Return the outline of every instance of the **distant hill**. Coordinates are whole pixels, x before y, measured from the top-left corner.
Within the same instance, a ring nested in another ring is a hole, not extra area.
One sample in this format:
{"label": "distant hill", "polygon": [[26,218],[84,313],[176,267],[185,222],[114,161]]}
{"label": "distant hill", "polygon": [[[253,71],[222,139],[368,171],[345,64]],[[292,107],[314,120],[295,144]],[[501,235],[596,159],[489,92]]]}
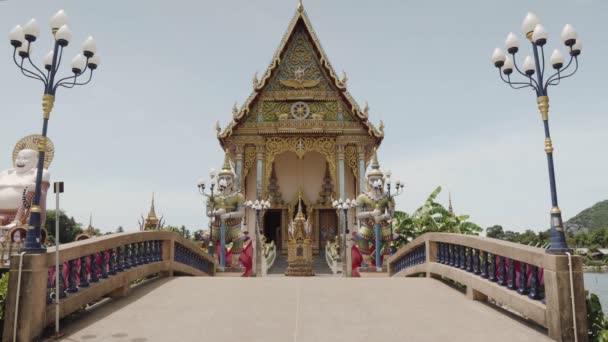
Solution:
{"label": "distant hill", "polygon": [[566,222],[565,226],[569,228],[583,228],[581,227],[588,228],[589,231],[600,228],[608,227],[608,200],[604,200],[595,204],[589,208],[585,209],[567,221]]}

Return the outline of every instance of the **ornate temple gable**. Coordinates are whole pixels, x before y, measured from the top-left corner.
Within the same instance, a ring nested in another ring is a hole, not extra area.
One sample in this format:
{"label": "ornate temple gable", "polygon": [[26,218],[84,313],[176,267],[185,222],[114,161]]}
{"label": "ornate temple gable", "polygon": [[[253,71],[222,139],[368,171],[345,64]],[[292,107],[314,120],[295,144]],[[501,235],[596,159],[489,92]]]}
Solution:
{"label": "ornate temple gable", "polygon": [[383,130],[375,128],[368,120],[368,112],[357,104],[346,89],[346,74],[340,79],[331,65],[314,31],[306,13],[302,7],[298,8],[267,70],[259,80],[256,75],[253,84],[254,90],[242,107],[233,112],[233,119],[225,129],[217,127],[218,138],[222,145],[238,131],[240,135],[271,135],[284,133],[365,135],[376,145],[380,143],[384,135]]}

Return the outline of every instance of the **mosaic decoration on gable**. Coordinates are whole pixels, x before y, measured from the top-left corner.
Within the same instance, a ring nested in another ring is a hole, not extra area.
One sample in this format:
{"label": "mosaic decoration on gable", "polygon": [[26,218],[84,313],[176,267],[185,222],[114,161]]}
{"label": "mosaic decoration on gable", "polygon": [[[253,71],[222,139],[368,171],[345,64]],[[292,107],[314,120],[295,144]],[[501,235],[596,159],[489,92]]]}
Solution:
{"label": "mosaic decoration on gable", "polygon": [[313,47],[310,42],[303,26],[299,26],[295,31],[292,40],[289,44],[277,71],[268,84],[265,90],[270,92],[277,91],[287,91],[297,89],[313,89],[316,91],[332,92],[336,91],[332,87],[321,67]]}
{"label": "mosaic decoration on gable", "polygon": [[[326,121],[343,121],[350,122],[354,121],[351,115],[346,112],[341,103],[337,102],[327,102],[317,101],[311,102],[305,101],[305,104],[308,106],[309,114],[301,119],[308,119],[317,116]],[[257,103],[255,107],[262,105],[262,120],[266,122],[271,122],[278,121],[282,119],[297,119],[293,114],[293,107],[298,101],[289,102],[281,101],[263,101],[262,103]],[[246,122],[251,123],[257,123],[258,121],[257,115],[250,115]],[[340,108],[342,112],[339,116]]]}

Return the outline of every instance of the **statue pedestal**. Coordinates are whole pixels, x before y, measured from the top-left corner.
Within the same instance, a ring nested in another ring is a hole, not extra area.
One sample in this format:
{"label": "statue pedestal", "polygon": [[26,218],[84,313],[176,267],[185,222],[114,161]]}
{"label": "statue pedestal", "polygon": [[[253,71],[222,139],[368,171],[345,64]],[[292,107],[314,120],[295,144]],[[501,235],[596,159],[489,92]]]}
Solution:
{"label": "statue pedestal", "polygon": [[218,268],[216,271],[215,276],[220,277],[241,277],[245,273],[246,269],[242,267],[227,267],[222,270]]}
{"label": "statue pedestal", "polygon": [[286,276],[314,276],[314,273],[312,269],[312,248],[310,239],[305,239],[296,241],[292,240],[288,241],[288,267],[285,273]]}

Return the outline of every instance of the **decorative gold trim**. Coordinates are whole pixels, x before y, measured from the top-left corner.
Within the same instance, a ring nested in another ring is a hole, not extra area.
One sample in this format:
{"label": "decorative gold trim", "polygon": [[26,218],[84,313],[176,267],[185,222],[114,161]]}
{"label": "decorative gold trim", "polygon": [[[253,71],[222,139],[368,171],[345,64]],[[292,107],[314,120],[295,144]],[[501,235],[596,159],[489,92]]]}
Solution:
{"label": "decorative gold trim", "polygon": [[[276,156],[284,152],[289,151],[295,152],[298,158],[301,158],[308,152],[316,151],[324,155],[330,168],[330,173],[332,176],[336,174],[336,163],[335,158],[336,144],[334,138],[322,137],[271,137],[266,140],[266,146],[265,169],[264,180],[269,179],[272,171],[272,164]],[[332,177],[332,181],[335,183],[336,178]]]}
{"label": "decorative gold trim", "polygon": [[537,99],[538,107],[542,117],[543,122],[548,120],[549,106],[549,100],[548,96],[539,96]]}
{"label": "decorative gold trim", "polygon": [[526,33],[526,38],[531,41],[532,41],[533,31],[529,31],[531,32]]}
{"label": "decorative gold trim", "polygon": [[551,214],[561,214],[561,210],[557,207],[553,207],[551,210]]}
{"label": "decorative gold trim", "polygon": [[551,153],[555,150],[554,149],[552,145],[552,141],[551,138],[547,137],[546,139],[545,137],[545,147],[544,149],[546,153]]}
{"label": "decorative gold trim", "polygon": [[30,210],[30,212],[35,213],[41,213],[41,207],[37,205],[33,205]]}
{"label": "decorative gold trim", "polygon": [[345,149],[345,159],[353,174],[354,178],[354,179],[358,179],[358,152],[356,146],[352,145],[348,145]]}
{"label": "decorative gold trim", "polygon": [[46,94],[44,95],[43,96],[42,102],[43,114],[43,118],[45,119],[49,119],[51,111],[52,111],[54,103],[55,98],[54,95]]}

